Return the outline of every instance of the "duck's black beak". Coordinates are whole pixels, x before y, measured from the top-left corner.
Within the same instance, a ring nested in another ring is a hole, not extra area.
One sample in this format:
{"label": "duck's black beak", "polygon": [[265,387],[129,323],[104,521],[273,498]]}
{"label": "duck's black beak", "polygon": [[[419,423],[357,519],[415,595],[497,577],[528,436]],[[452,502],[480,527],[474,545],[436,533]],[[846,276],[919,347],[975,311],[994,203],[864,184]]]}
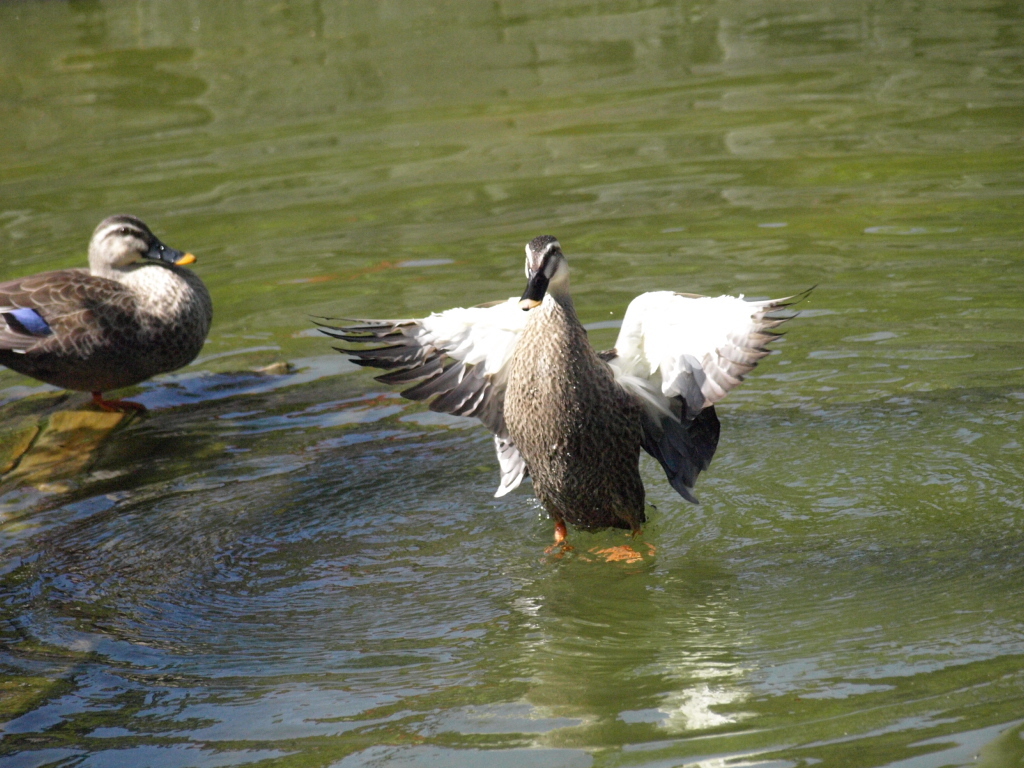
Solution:
{"label": "duck's black beak", "polygon": [[171,264],[182,266],[191,264],[196,262],[196,258],[193,254],[180,251],[169,247],[154,238],[154,240],[149,249],[144,255],[145,258],[161,261]]}
{"label": "duck's black beak", "polygon": [[548,288],[549,278],[545,275],[543,270],[531,273],[526,289],[520,300],[520,308],[526,311],[540,305]]}

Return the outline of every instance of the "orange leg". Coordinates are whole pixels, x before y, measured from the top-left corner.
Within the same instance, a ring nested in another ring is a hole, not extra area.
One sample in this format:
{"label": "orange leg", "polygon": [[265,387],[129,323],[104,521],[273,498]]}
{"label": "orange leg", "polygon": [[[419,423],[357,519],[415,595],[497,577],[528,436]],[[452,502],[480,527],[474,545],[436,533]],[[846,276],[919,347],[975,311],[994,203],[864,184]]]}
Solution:
{"label": "orange leg", "polygon": [[113,412],[135,412],[144,413],[147,409],[142,404],[124,400],[117,399],[109,400],[103,399],[101,391],[92,391],[92,399],[95,404],[104,411]]}
{"label": "orange leg", "polygon": [[567,543],[567,527],[563,520],[556,521],[554,532],[554,543],[544,550],[546,554],[551,554],[555,552],[562,553],[572,551],[573,547]]}
{"label": "orange leg", "polygon": [[567,539],[567,528],[563,520],[556,521],[554,532],[554,540],[556,545],[561,544]]}

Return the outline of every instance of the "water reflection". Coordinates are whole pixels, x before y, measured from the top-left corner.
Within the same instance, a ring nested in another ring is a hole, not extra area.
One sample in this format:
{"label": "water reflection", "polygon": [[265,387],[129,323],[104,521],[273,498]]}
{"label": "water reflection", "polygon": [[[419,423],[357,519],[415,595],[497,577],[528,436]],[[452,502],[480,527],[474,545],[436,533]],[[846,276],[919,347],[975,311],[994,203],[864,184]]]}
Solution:
{"label": "water reflection", "polygon": [[742,717],[736,706],[722,710],[720,705],[737,705],[749,694],[743,683],[744,665],[737,653],[740,629],[730,593],[733,580],[725,570],[710,563],[690,562],[683,568],[668,569],[653,559],[641,564],[589,563],[576,556],[523,588],[510,605],[520,618],[523,639],[517,655],[519,667],[530,670],[525,699],[547,717],[577,719],[578,725],[548,735],[542,742],[562,745],[645,740],[658,730],[668,734],[722,727],[736,722]]}
{"label": "water reflection", "polygon": [[[690,563],[684,572],[659,572],[656,560],[614,566],[576,556],[554,564],[542,555],[548,525],[529,496],[492,501],[493,467],[478,465],[489,445],[485,436],[451,426],[415,427],[399,412],[367,409],[365,396],[322,402],[321,387],[338,383],[331,379],[286,389],[295,400],[278,417],[257,390],[245,405],[212,397],[187,413],[157,410],[126,433],[117,463],[129,472],[100,480],[81,503],[65,503],[59,514],[68,524],[21,533],[46,559],[10,561],[6,611],[16,611],[21,633],[61,654],[81,654],[73,688],[10,724],[8,734],[35,733],[75,723],[84,707],[105,738],[182,730],[194,744],[249,738],[262,741],[332,735],[394,723],[399,730],[429,735],[532,734],[547,744],[587,743],[598,735],[657,727],[670,732],[734,722],[711,707],[746,695],[729,684],[738,663],[730,645],[729,575],[718,568]],[[462,683],[468,675],[493,690],[521,687],[517,701],[481,699]],[[224,697],[212,683],[217,679],[243,684],[244,692]],[[457,691],[469,699],[460,707],[438,709],[437,703]],[[621,536],[585,537],[595,548],[617,544]],[[271,453],[263,436],[268,430],[277,434]],[[354,429],[353,442],[336,435]],[[445,455],[444,473],[433,465]]]}
{"label": "water reflection", "polygon": [[[863,520],[885,521],[886,500],[858,513],[857,471],[840,473],[825,487],[814,481],[818,440],[829,438],[849,469],[871,459],[850,447],[892,419],[865,424],[850,409],[819,414],[832,427],[805,432],[805,421],[744,410],[726,416],[741,435],[758,429],[776,445],[807,432],[784,485],[745,489],[744,477],[771,475],[757,444],[742,441],[723,454],[725,466],[711,474],[706,508],[676,507],[652,470],[652,498],[659,508],[636,548],[655,543],[659,552],[638,563],[604,563],[585,555],[626,540],[620,533],[581,534],[578,553],[557,560],[543,556],[549,525],[527,493],[495,501],[487,435],[455,424],[418,425],[407,413],[379,408],[360,380],[332,376],[284,386],[223,398],[215,386],[190,409],[158,410],[121,432],[124,454],[102,460],[131,471],[93,483],[49,510],[35,508],[38,528],[10,531],[2,593],[15,657],[48,648],[32,662],[38,678],[75,681],[37,686],[45,698],[6,726],[7,744],[59,751],[56,734],[74,730],[76,750],[102,754],[108,739],[144,760],[168,738],[179,740],[200,765],[217,743],[247,741],[254,749],[232,754],[237,763],[280,745],[329,740],[333,760],[370,760],[379,739],[456,741],[464,747],[537,744],[568,760],[598,746],[657,744],[680,760],[700,747],[691,737],[723,733],[736,750],[749,748],[749,722],[772,722],[777,705],[795,707],[797,723],[813,721],[816,707],[860,717],[912,699],[924,720],[891,726],[906,735],[949,727],[919,690],[970,688],[993,678],[987,661],[971,670],[935,660],[909,672],[894,637],[914,645],[917,654],[993,655],[963,635],[937,649],[928,625],[934,609],[952,617],[949,586],[971,570],[955,554],[904,547],[876,553],[864,542]],[[1007,465],[978,463],[976,498],[1004,489]],[[849,647],[837,649],[822,606],[854,601],[842,614]],[[809,515],[786,512],[804,496],[820,533],[838,538],[832,545],[796,533]],[[918,453],[916,474],[932,477],[947,448]],[[1000,664],[1016,675],[1013,637],[1003,634]],[[878,636],[883,614],[895,611],[906,619]],[[994,607],[1005,577],[993,571],[988,579]],[[167,388],[198,392],[209,378]],[[431,749],[406,755],[413,762],[435,754]],[[906,416],[924,405],[893,406]],[[241,385],[248,379],[223,377],[225,385]],[[997,551],[974,556],[997,562]],[[932,503],[923,485],[922,509]]]}
{"label": "water reflection", "polygon": [[104,442],[117,427],[132,418],[127,414],[85,410],[65,411],[60,409],[42,418],[43,427],[26,420],[25,424],[12,430],[5,448],[6,470],[1,466],[0,488],[33,485],[50,490],[67,489],[53,485],[54,481],[73,477],[88,470]]}

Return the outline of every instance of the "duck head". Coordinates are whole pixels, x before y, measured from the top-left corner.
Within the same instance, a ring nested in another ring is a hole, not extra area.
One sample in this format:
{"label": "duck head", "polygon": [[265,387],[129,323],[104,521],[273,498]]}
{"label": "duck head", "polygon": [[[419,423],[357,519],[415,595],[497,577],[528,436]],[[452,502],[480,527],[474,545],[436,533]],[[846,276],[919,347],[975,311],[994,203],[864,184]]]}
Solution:
{"label": "duck head", "polygon": [[196,259],[194,255],[171,248],[160,241],[151,231],[146,224],[136,217],[128,215],[116,215],[104,219],[94,231],[89,248],[89,261],[91,273],[98,275],[103,275],[124,270],[144,259],[181,266],[194,263]]}
{"label": "duck head", "polygon": [[526,245],[526,274],[528,284],[520,302],[520,307],[525,311],[540,305],[547,293],[557,300],[567,299],[569,294],[569,271],[567,261],[556,238],[549,235],[537,236]]}

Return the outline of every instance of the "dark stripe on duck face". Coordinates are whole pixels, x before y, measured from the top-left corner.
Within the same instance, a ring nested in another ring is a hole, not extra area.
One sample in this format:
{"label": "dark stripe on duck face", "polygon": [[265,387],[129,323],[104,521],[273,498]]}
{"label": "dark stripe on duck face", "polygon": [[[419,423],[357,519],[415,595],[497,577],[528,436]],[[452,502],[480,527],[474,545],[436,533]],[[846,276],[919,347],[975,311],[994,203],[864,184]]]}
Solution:
{"label": "dark stripe on duck face", "polygon": [[543,251],[541,255],[541,266],[539,271],[542,272],[549,281],[553,278],[558,268],[559,263],[559,259],[564,259],[558,241],[553,239]]}
{"label": "dark stripe on duck face", "polygon": [[116,214],[106,218],[101,222],[100,227],[119,225],[123,226],[127,226],[146,233],[152,236],[147,224],[137,217],[129,214]]}
{"label": "dark stripe on duck face", "polygon": [[136,217],[128,215],[117,215],[106,218],[98,227],[94,237],[99,236],[102,240],[109,237],[136,238],[148,245],[156,239],[146,224]]}
{"label": "dark stripe on duck face", "polygon": [[53,334],[53,330],[42,316],[33,308],[18,308],[0,314],[11,329],[24,335],[38,337],[45,337]]}

